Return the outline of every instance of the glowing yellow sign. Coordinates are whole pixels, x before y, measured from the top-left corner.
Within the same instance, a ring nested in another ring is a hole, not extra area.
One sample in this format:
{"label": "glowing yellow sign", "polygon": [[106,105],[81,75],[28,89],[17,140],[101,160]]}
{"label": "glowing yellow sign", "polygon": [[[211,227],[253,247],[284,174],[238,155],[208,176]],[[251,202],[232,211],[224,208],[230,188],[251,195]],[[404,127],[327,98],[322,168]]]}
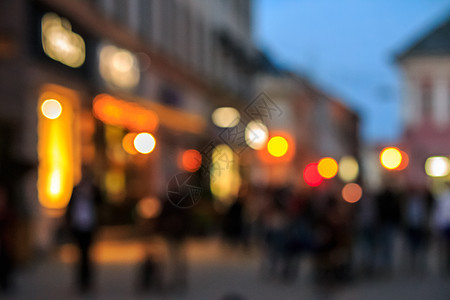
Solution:
{"label": "glowing yellow sign", "polygon": [[73,32],[72,31],[70,22],[54,13],[48,13],[43,16],[41,24],[42,28],[42,46],[44,51],[49,57],[66,65],[75,68],[79,67],[85,62],[85,44],[81,36]]}
{"label": "glowing yellow sign", "polygon": [[[52,209],[61,209],[66,207],[70,199],[74,183],[80,178],[80,163],[79,142],[74,131],[75,115],[75,108],[77,104],[77,99],[75,93],[63,88],[54,86],[50,86],[41,94],[38,104],[38,155],[39,159],[38,180],[38,197],[42,206]],[[51,118],[48,115],[47,105],[55,105],[57,108],[56,102],[61,106],[58,115],[50,114]]]}

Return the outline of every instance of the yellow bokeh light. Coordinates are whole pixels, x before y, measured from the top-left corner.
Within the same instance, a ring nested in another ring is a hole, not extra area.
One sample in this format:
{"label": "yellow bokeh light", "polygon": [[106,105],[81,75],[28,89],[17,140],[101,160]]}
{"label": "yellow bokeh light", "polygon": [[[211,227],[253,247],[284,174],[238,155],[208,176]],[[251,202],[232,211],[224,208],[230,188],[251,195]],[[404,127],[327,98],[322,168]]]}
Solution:
{"label": "yellow bokeh light", "polygon": [[240,119],[240,115],[239,113],[235,108],[231,107],[220,107],[215,110],[212,115],[212,120],[215,125],[219,127],[226,128],[230,128],[235,126],[239,123]]}
{"label": "yellow bokeh light", "polygon": [[212,160],[210,176],[210,185],[211,191],[216,200],[220,201],[223,205],[231,205],[232,202],[238,194],[239,189],[241,182],[241,178],[239,172],[239,165],[238,158],[230,147],[224,144],[222,144],[215,147],[212,154]]}
{"label": "yellow bokeh light", "polygon": [[62,107],[59,101],[58,101],[54,99],[48,99],[43,102],[41,106],[41,111],[44,116],[49,119],[56,119],[61,115],[62,111]]}
{"label": "yellow bokeh light", "polygon": [[273,156],[277,157],[281,157],[285,155],[287,153],[289,145],[286,139],[280,136],[275,136],[270,139],[267,145],[268,152]]}
{"label": "yellow bokeh light", "polygon": [[426,160],[425,165],[425,170],[428,176],[433,177],[443,177],[447,176],[450,172],[450,162],[448,158],[444,156],[433,156],[435,157],[430,157]]}
{"label": "yellow bokeh light", "polygon": [[390,147],[383,149],[381,153],[380,154],[380,161],[383,167],[390,170],[396,169],[401,164],[402,160],[402,155],[399,149],[398,149],[394,147]]}
{"label": "yellow bokeh light", "polygon": [[337,161],[330,157],[325,157],[320,160],[318,164],[318,172],[323,178],[330,179],[337,175],[338,170],[338,166]]}
{"label": "yellow bokeh light", "polygon": [[344,156],[339,160],[338,174],[341,180],[345,182],[349,182],[353,181],[358,177],[359,173],[359,167],[358,163],[354,157],[350,156]]}
{"label": "yellow bokeh light", "polygon": [[149,133],[144,133],[138,133],[134,139],[134,146],[137,151],[142,154],[146,154],[151,153],[154,149],[156,145],[156,143],[155,138]]}

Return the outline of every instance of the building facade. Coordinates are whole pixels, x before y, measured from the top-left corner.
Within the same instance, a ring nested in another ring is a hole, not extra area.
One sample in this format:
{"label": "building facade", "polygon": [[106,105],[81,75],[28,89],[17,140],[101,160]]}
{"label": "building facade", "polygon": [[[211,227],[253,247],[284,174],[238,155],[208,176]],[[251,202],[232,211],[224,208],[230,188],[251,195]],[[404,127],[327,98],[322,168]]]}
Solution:
{"label": "building facade", "polygon": [[[203,1],[108,0],[88,1],[21,0],[1,2],[0,7],[0,109],[2,178],[8,178],[11,170],[20,170],[14,177],[13,201],[27,216],[23,218],[35,223],[33,236],[40,248],[50,245],[56,220],[49,217],[49,210],[64,209],[70,197],[72,187],[80,180],[83,165],[90,166],[109,203],[102,213],[106,224],[131,223],[136,205],[141,199],[160,196],[167,192],[167,183],[174,174],[184,171],[179,157],[186,149],[200,149],[217,131],[211,130],[210,114],[216,107],[223,106],[244,107],[254,94],[252,79],[259,66],[259,55],[250,38],[251,29],[250,1]],[[157,142],[151,154],[137,153],[133,148],[133,139],[140,132],[150,133]]]}
{"label": "building facade", "polygon": [[411,158],[406,172],[408,182],[422,185],[428,181],[424,166],[427,158],[431,156],[448,156],[450,152],[450,46],[449,42],[450,34],[450,21],[448,17],[425,35],[420,37],[416,42],[401,53],[398,57],[398,62],[403,72],[403,103],[402,101],[404,127],[403,146]]}

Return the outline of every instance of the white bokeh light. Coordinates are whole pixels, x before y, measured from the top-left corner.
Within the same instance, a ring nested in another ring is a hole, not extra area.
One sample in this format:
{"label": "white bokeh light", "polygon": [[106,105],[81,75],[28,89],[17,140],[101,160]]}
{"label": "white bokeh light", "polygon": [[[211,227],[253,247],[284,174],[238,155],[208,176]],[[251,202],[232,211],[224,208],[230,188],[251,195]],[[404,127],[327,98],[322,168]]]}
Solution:
{"label": "white bokeh light", "polygon": [[443,177],[448,175],[450,171],[449,160],[447,157],[441,156],[433,156],[435,157],[430,157],[426,160],[425,165],[425,170],[428,176],[435,177]]}
{"label": "white bokeh light", "polygon": [[245,139],[248,146],[256,150],[262,149],[267,141],[268,137],[268,130],[267,128],[262,122],[258,121],[250,121],[246,127],[245,132]]}

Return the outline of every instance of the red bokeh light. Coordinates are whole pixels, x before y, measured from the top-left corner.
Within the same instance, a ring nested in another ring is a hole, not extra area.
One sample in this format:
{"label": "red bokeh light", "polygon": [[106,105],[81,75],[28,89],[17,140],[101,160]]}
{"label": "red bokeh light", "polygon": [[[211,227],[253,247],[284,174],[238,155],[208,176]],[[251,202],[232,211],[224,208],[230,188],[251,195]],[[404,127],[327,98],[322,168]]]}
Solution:
{"label": "red bokeh light", "polygon": [[201,167],[202,157],[198,150],[193,149],[189,149],[189,150],[184,151],[182,155],[182,165],[183,169],[189,172],[194,172],[196,171]]}
{"label": "red bokeh light", "polygon": [[303,177],[306,184],[313,187],[319,186],[322,182],[323,181],[323,177],[319,174],[318,169],[318,164],[316,163],[309,163],[305,168],[303,172]]}

